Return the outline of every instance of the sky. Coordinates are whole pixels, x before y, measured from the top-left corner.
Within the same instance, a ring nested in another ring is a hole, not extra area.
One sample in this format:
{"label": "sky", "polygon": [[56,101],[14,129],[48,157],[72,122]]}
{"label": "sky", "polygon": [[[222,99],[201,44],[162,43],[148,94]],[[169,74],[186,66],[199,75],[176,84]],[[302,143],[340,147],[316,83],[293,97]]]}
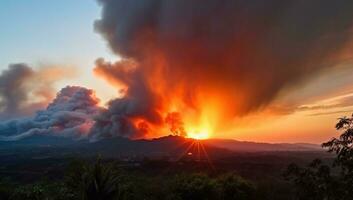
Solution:
{"label": "sky", "polygon": [[[103,58],[107,61],[113,62],[120,59],[119,53],[130,56],[133,54],[125,49],[125,41],[116,46],[108,39],[104,37],[104,32],[112,31],[105,27],[98,31],[94,31],[94,21],[101,18],[101,8],[95,0],[49,0],[45,1],[41,0],[1,0],[0,5],[0,70],[6,70],[9,64],[24,63],[35,69],[39,69],[44,66],[69,68],[68,77],[63,77],[54,83],[55,90],[58,91],[67,85],[76,85],[93,89],[102,101],[100,105],[104,105],[107,101],[118,96],[118,90],[111,82],[107,73],[115,73],[110,70],[115,67],[102,64],[100,74],[94,73],[96,58]],[[223,129],[217,133],[212,133],[210,137],[217,137],[266,142],[305,142],[320,143],[338,135],[334,128],[337,118],[353,114],[353,65],[350,48],[353,40],[349,39],[345,42],[343,50],[339,52],[339,62],[333,62],[332,66],[316,71],[304,80],[276,92],[271,99],[270,103],[266,102],[266,108],[260,109],[263,102],[259,103],[254,111],[246,111],[246,115],[240,115],[227,122],[232,128]],[[103,70],[109,68],[108,72]]]}
{"label": "sky", "polygon": [[0,2],[0,25],[1,29],[0,44],[0,69],[6,69],[10,63],[26,63],[34,68],[45,65],[67,66],[77,68],[79,73],[74,79],[60,81],[55,87],[59,89],[66,85],[80,85],[95,89],[100,97],[106,101],[115,96],[116,91],[102,80],[94,76],[92,72],[95,60],[99,57],[103,57],[109,60],[116,58],[100,35],[94,32],[93,25],[94,20],[98,19],[100,15],[100,9],[96,1],[92,0],[77,0],[73,1],[67,0],[58,1],[52,0],[47,1],[35,0],[26,1],[18,0],[5,0]]}

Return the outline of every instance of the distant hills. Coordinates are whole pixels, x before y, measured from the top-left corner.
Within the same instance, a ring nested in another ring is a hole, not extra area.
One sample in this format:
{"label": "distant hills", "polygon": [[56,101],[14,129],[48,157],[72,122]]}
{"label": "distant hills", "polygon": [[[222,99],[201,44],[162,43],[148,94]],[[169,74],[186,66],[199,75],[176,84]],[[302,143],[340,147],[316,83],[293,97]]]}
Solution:
{"label": "distant hills", "polygon": [[209,139],[200,141],[188,138],[185,138],[177,136],[168,136],[152,139],[131,140],[126,138],[109,138],[94,142],[90,142],[86,140],[75,140],[68,138],[58,137],[52,136],[37,135],[16,141],[0,142],[0,150],[4,151],[9,150],[27,149],[30,150],[39,149],[50,152],[59,152],[63,154],[75,154],[86,155],[99,154],[111,157],[138,156],[157,157],[174,157],[186,155],[203,156],[205,151],[212,157],[226,156],[238,152],[266,152],[307,151],[322,151],[320,145],[300,143],[295,144],[283,143],[272,144],[270,143],[264,143],[248,142],[226,139]]}
{"label": "distant hills", "polygon": [[216,147],[228,149],[232,151],[241,152],[253,152],[274,151],[321,151],[323,150],[320,145],[307,143],[261,143],[244,141],[240,141],[228,139],[209,139],[202,142],[207,145],[211,145]]}

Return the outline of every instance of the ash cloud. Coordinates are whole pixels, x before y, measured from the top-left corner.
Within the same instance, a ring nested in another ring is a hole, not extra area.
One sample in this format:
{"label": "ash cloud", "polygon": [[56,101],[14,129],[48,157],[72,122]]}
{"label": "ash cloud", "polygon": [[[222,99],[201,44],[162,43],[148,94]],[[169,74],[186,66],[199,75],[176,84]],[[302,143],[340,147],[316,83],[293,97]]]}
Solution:
{"label": "ash cloud", "polygon": [[0,99],[1,97],[0,107],[2,112],[2,116],[6,116],[7,117],[19,113],[21,104],[28,99],[27,93],[25,85],[29,78],[33,76],[34,72],[31,68],[24,64],[14,64],[9,66],[8,70],[4,70],[0,76]]}
{"label": "ash cloud", "polygon": [[106,62],[102,59],[97,59],[96,64],[95,73],[99,76],[103,76],[115,85],[126,86],[129,87],[121,90],[123,97],[112,100],[108,103],[108,108],[103,111],[100,115],[95,118],[95,124],[91,132],[91,134],[98,138],[105,137],[110,137],[121,136],[133,138],[143,137],[149,130],[152,126],[161,124],[163,120],[161,115],[157,111],[160,104],[158,98],[149,87],[140,71],[138,69],[137,63],[131,60],[126,60],[114,63]]}
{"label": "ash cloud", "polygon": [[[100,124],[108,123],[110,127],[114,126],[108,118],[115,116],[142,118],[151,121],[146,115],[157,115],[150,118],[164,118],[158,112],[164,109],[160,104],[160,98],[165,102],[172,101],[176,95],[181,98],[186,106],[197,110],[201,102],[220,97],[226,107],[222,114],[228,118],[246,115],[251,112],[264,108],[273,101],[281,90],[306,79],[323,69],[339,62],[339,53],[350,38],[353,19],[353,1],[346,0],[338,1],[325,0],[319,1],[293,0],[286,1],[276,0],[257,0],[253,1],[235,0],[98,0],[102,8],[102,17],[95,22],[95,28],[107,41],[112,50],[123,58],[122,63],[133,59],[138,65],[132,74],[127,74],[123,67],[117,66],[122,64],[106,64],[98,63],[97,68],[105,78],[114,83],[121,83],[128,88],[127,97],[112,101]],[[105,130],[105,125],[98,125],[97,130]],[[109,128],[119,133],[120,128]]]}
{"label": "ash cloud", "polygon": [[37,111],[33,117],[19,118],[0,122],[0,141],[10,141],[22,139],[36,134],[41,135],[48,135],[64,137],[70,137],[79,139],[89,137],[90,131],[94,123],[93,117],[103,109],[98,106],[99,101],[95,96],[93,91],[82,87],[72,86],[67,86],[60,91],[52,102],[48,105],[46,109]]}
{"label": "ash cloud", "polygon": [[28,116],[34,114],[36,110],[44,108],[55,95],[53,84],[64,77],[69,77],[68,74],[72,74],[72,68],[70,71],[63,67],[42,67],[35,70],[26,64],[22,63],[10,64],[7,69],[3,70],[0,76],[0,119],[9,119],[22,116]]}

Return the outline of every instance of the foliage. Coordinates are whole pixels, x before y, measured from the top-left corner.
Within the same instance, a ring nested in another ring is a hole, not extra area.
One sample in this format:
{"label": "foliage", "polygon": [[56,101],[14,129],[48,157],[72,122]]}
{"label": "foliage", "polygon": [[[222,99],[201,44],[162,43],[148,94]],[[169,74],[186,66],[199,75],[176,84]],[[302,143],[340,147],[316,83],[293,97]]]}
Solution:
{"label": "foliage", "polygon": [[339,186],[338,188],[339,181],[332,176],[330,166],[323,164],[321,160],[316,159],[309,164],[307,168],[301,168],[295,164],[291,164],[288,168],[286,175],[287,178],[292,180],[295,184],[297,192],[297,198],[304,200],[309,199],[313,200],[334,199],[341,199],[337,197]]}
{"label": "foliage", "polygon": [[[298,192],[298,199],[308,199],[319,200],[323,199],[334,200],[334,199],[345,200],[353,199],[353,114],[350,118],[344,117],[339,119],[338,123],[336,125],[337,130],[343,131],[339,138],[334,138],[321,145],[325,148],[328,148],[328,152],[335,153],[336,157],[332,168],[329,166],[324,164],[319,160],[315,160],[306,168],[301,168],[295,164],[290,165],[286,173],[287,178],[293,181]],[[335,175],[331,172],[335,167],[339,169],[339,174]]]}
{"label": "foliage", "polygon": [[114,170],[112,165],[102,163],[101,159],[97,159],[96,163],[92,165],[81,163],[72,166],[72,171],[68,174],[67,179],[67,184],[76,194],[78,199],[87,200],[108,200],[119,199],[119,177],[118,172]]}
{"label": "foliage", "polygon": [[342,170],[342,174],[345,178],[350,179],[351,183],[353,183],[353,129],[353,114],[352,117],[348,118],[346,117],[340,118],[338,124],[337,122],[336,128],[337,130],[341,130],[343,131],[342,135],[338,138],[334,138],[330,140],[330,141],[323,144],[323,147],[328,148],[329,153],[330,152],[334,152],[337,156],[335,162],[335,166],[340,166]]}
{"label": "foliage", "polygon": [[203,174],[193,174],[191,175],[179,175],[175,177],[172,187],[173,194],[175,199],[186,200],[211,200],[216,199],[216,183],[211,179],[207,176]]}
{"label": "foliage", "polygon": [[233,173],[230,173],[219,176],[218,178],[211,178],[204,174],[193,174],[189,175],[185,174],[181,175],[177,175],[174,179],[170,184],[171,188],[172,199],[185,200],[205,200],[209,199],[216,200],[216,199],[223,200],[248,200],[253,199],[256,190],[254,185]]}
{"label": "foliage", "polygon": [[0,198],[1,200],[5,200],[9,199],[11,195],[14,191],[13,192],[13,187],[10,183],[6,182],[8,181],[0,180]]}
{"label": "foliage", "polygon": [[223,175],[217,179],[217,184],[218,188],[220,191],[220,199],[225,200],[246,200],[253,199],[256,189],[254,185],[248,181],[245,180],[237,175],[233,173]]}
{"label": "foliage", "polygon": [[12,200],[22,200],[26,199],[31,200],[71,200],[75,199],[74,196],[64,184],[59,182],[60,183],[54,183],[40,182],[42,183],[37,183],[29,185],[22,186],[18,186],[13,192],[9,199]]}

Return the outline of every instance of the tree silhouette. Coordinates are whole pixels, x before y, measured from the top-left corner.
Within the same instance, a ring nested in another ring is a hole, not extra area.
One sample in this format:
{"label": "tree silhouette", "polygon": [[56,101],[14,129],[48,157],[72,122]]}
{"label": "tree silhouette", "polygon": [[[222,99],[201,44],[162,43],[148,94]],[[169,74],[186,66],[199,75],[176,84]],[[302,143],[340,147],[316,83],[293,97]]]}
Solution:
{"label": "tree silhouette", "polygon": [[172,190],[174,196],[175,197],[171,199],[186,200],[212,200],[216,199],[216,193],[215,182],[207,176],[203,174],[193,174],[191,175],[181,175],[177,176],[172,184],[173,189]]}
{"label": "tree silhouette", "polygon": [[310,163],[306,168],[302,168],[295,164],[289,165],[285,176],[289,179],[293,181],[296,187],[298,199],[303,200],[311,200],[340,199],[342,195],[339,195],[339,199],[337,194],[340,194],[337,189],[339,189],[338,184],[340,182],[331,175],[331,170],[329,166],[324,164],[321,160],[316,159]]}
{"label": "tree silhouette", "polygon": [[119,199],[120,190],[119,185],[119,177],[118,175],[111,165],[103,164],[99,157],[96,162],[92,165],[82,164],[82,163],[73,168],[72,172],[68,174],[67,181],[69,187],[76,191],[79,199],[84,200],[113,200]]}
{"label": "tree silhouette", "polygon": [[340,177],[343,189],[344,198],[349,199],[353,199],[353,115],[348,118],[346,117],[340,118],[338,123],[336,125],[336,129],[343,131],[339,138],[334,138],[327,142],[322,145],[323,147],[328,148],[328,152],[333,152],[337,155],[334,164],[334,166],[340,167]]}
{"label": "tree silhouette", "polygon": [[335,164],[338,165],[342,166],[345,172],[352,172],[353,168],[353,114],[351,118],[344,117],[339,119],[339,121],[336,125],[336,129],[338,130],[342,130],[343,132],[339,138],[334,138],[327,142],[322,145],[323,147],[328,148],[329,153],[330,152],[334,152],[337,156],[336,161],[335,159]]}
{"label": "tree silhouette", "polygon": [[339,172],[333,175],[331,167],[323,163],[317,159],[312,162],[307,168],[302,168],[295,164],[291,164],[288,168],[286,173],[286,177],[293,181],[298,191],[298,195],[299,199],[326,200],[349,200],[353,199],[353,114],[350,118],[346,117],[340,118],[335,127],[338,131],[343,131],[339,138],[333,138],[329,141],[322,144],[322,148],[327,148],[328,152],[335,153],[336,156],[332,168]]}
{"label": "tree silhouette", "polygon": [[231,173],[223,175],[222,176],[218,178],[217,183],[220,193],[220,199],[225,200],[249,200],[254,198],[254,195],[256,190],[254,186],[254,185],[235,174],[234,173]]}

